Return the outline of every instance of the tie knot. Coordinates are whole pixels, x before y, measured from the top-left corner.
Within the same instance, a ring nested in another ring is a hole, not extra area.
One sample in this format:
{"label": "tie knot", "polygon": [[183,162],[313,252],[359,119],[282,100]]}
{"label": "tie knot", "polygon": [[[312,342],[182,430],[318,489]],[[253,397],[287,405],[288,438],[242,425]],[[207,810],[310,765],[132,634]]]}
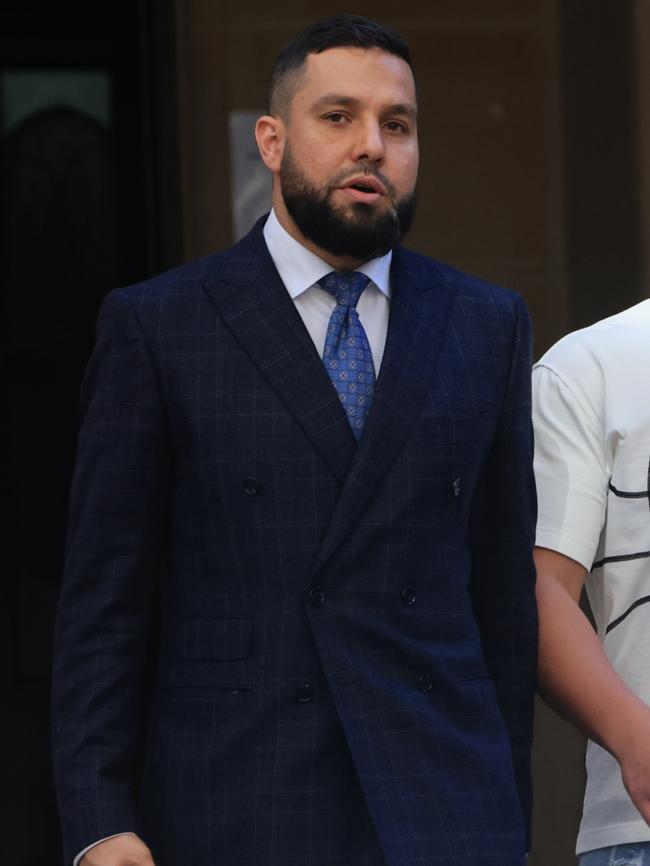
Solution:
{"label": "tie knot", "polygon": [[334,271],[325,276],[318,284],[333,296],[334,296],[338,304],[343,306],[355,308],[363,291],[369,282],[369,277],[362,273],[356,271],[344,272],[340,272]]}

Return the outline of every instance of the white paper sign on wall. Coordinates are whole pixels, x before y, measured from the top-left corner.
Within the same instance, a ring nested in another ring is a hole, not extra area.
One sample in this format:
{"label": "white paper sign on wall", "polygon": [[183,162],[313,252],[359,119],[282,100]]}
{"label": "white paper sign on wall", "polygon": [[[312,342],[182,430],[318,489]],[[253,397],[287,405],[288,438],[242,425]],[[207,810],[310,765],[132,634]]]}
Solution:
{"label": "white paper sign on wall", "polygon": [[231,169],[232,211],[234,239],[238,240],[247,233],[257,219],[271,208],[271,174],[266,168],[260,158],[254,135],[255,122],[265,111],[231,111],[229,119]]}

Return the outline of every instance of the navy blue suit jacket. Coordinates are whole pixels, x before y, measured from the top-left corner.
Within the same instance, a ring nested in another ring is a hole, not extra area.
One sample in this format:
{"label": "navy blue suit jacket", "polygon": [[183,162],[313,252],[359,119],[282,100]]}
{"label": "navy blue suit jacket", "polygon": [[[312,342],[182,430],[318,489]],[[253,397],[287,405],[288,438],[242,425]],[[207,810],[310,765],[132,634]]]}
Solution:
{"label": "navy blue suit jacket", "polygon": [[101,311],[98,342],[82,390],[85,411],[72,499],[67,566],[57,626],[54,684],[54,760],[67,860],[91,842],[113,833],[134,829],[151,846],[158,866],[416,866],[522,866],[530,808],[529,769],[537,627],[531,554],[535,513],[529,410],[529,324],[521,298],[399,247],[393,257],[391,310],[386,347],[369,419],[358,447],[317,352],[272,262],[258,224],[246,238],[227,251],[108,296]]}

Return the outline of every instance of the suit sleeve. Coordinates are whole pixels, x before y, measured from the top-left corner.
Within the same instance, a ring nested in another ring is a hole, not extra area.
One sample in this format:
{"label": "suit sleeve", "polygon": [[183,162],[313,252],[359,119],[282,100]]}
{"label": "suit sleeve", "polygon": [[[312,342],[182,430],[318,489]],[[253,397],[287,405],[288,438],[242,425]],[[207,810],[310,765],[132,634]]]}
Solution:
{"label": "suit sleeve", "polygon": [[471,515],[472,597],[488,669],[493,680],[500,709],[511,740],[514,770],[522,807],[530,839],[531,797],[530,767],[537,651],[537,611],[535,599],[535,571],[532,556],[536,515],[536,501],[533,471],[533,443],[531,417],[531,334],[529,317],[524,302],[518,297],[515,304],[515,329],[508,382],[491,450],[481,472]]}
{"label": "suit sleeve", "polygon": [[142,724],[144,675],[158,568],[164,542],[167,517],[170,466],[168,436],[158,382],[134,306],[122,291],[109,294],[100,313],[97,344],[89,365],[82,390],[83,421],[72,490],[66,565],[56,626],[53,679],[53,757],[66,860],[99,839],[128,831],[137,832],[133,794],[133,776]]}

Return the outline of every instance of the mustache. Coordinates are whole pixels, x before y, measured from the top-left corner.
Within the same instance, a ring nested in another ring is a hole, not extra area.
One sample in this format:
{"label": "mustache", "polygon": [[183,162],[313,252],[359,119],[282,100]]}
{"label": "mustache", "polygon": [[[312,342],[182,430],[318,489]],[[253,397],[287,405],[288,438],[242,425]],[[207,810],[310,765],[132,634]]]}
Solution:
{"label": "mustache", "polygon": [[382,185],[393,202],[396,198],[396,191],[394,186],[386,176],[375,166],[369,162],[361,162],[352,170],[347,169],[340,172],[331,179],[329,185],[331,190],[337,188],[345,183],[348,179],[356,176],[362,174],[375,177]]}

